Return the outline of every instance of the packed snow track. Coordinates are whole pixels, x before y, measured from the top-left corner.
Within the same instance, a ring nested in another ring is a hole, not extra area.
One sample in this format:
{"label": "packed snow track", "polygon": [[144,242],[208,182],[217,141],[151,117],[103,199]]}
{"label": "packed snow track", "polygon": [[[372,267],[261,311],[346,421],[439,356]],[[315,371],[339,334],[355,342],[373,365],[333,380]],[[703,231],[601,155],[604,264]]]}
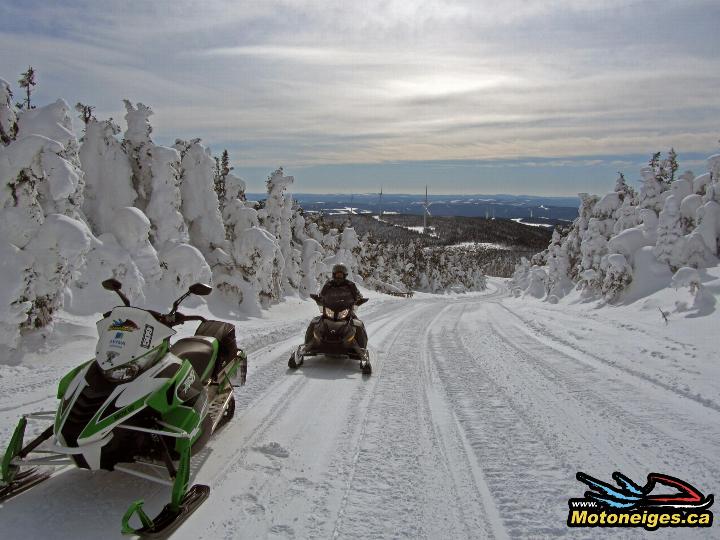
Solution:
{"label": "packed snow track", "polygon": [[[287,369],[287,357],[302,335],[302,325],[292,335],[278,333],[276,341],[251,349],[248,385],[238,391],[236,416],[194,461],[199,472],[193,481],[211,486],[210,498],[172,537],[181,539],[256,538],[519,538],[645,536],[645,530],[572,530],[566,527],[568,497],[581,497],[585,487],[574,478],[578,470],[608,480],[615,469],[641,482],[650,471],[678,476],[710,492],[719,485],[720,405],[713,395],[691,393],[646,370],[639,372],[630,359],[611,358],[563,337],[559,330],[519,309],[517,301],[508,301],[502,281],[496,281],[485,295],[424,296],[385,303],[382,308],[361,313],[368,328],[374,371],[370,377],[361,375],[356,362],[310,357],[298,370]],[[147,508],[158,510],[166,498],[163,487],[113,473],[67,470],[37,488],[6,503],[0,510],[1,527],[25,538],[112,538],[128,503],[143,494]],[[654,533],[657,538],[677,536],[710,537],[713,530],[667,530]],[[48,395],[55,381],[47,381]]]}

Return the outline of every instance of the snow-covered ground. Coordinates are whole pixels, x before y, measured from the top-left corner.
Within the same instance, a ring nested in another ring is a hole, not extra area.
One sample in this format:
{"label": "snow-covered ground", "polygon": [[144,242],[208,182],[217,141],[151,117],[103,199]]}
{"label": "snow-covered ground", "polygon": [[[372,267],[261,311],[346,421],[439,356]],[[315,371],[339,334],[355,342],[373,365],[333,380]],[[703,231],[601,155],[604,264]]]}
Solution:
{"label": "snow-covered ground", "polygon": [[[419,233],[424,234],[426,228],[422,226],[408,226],[406,227],[401,225],[397,225],[399,226]],[[437,236],[435,232],[435,227],[433,226],[428,226],[427,229],[432,232],[427,233],[433,236]]]}
{"label": "snow-covered ground", "polygon": [[529,223],[522,220],[526,219],[527,218],[514,218],[510,221],[513,221],[520,224],[534,227],[538,227],[553,228],[554,226],[553,224],[539,223]]}
{"label": "snow-covered ground", "polygon": [[[694,319],[674,312],[665,324],[657,310],[637,305],[597,309],[588,304],[565,302],[556,305],[509,297],[504,280],[491,278],[487,292],[443,295],[416,294],[411,300],[374,295],[360,313],[368,327],[374,363],[373,375],[364,379],[354,362],[311,358],[297,371],[287,370],[287,358],[316,309],[313,303],[291,297],[262,315],[237,322],[239,343],[251,354],[247,385],[238,391],[236,416],[195,460],[196,482],[211,485],[210,499],[173,535],[179,539],[251,538],[464,538],[643,537],[643,530],[571,530],[566,527],[568,497],[581,497],[585,487],[574,478],[578,470],[606,480],[617,469],[642,484],[648,472],[666,473],[688,481],[708,494],[720,486],[720,371],[717,360],[718,311]],[[144,497],[151,512],[166,502],[166,488],[116,473],[69,470],[0,507],[3,538],[118,538],[120,517],[132,500]],[[0,364],[0,440],[7,441],[20,413],[55,407],[55,387],[60,375],[93,353],[95,318],[64,314],[57,320],[55,333],[26,341],[28,349],[15,365]],[[713,530],[660,530],[653,537],[711,537]],[[651,297],[662,307],[671,298]]]}
{"label": "snow-covered ground", "polygon": [[452,248],[458,248],[456,249],[465,248],[483,248],[492,249],[509,250],[513,248],[502,244],[497,243],[485,242],[474,242],[470,241],[468,242],[463,242],[456,244],[454,244],[447,247]]}

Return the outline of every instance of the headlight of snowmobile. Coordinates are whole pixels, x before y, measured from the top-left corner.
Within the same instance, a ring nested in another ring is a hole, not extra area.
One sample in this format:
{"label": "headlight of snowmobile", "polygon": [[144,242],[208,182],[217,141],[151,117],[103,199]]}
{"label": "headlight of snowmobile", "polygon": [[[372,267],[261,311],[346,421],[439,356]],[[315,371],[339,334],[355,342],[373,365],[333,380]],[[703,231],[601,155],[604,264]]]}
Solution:
{"label": "headlight of snowmobile", "polygon": [[125,364],[103,371],[104,376],[110,381],[115,382],[126,382],[133,379],[157,362],[163,354],[163,347],[161,346],[146,354]]}
{"label": "headlight of snowmobile", "polygon": [[341,319],[345,319],[349,316],[350,312],[350,309],[344,309],[338,313],[338,318]]}
{"label": "headlight of snowmobile", "polygon": [[138,366],[135,362],[131,362],[122,366],[115,368],[103,372],[107,379],[113,382],[122,382],[131,380],[137,376],[140,370]]}
{"label": "headlight of snowmobile", "polygon": [[334,318],[334,311],[327,307],[325,307],[324,312],[325,316],[330,318]]}

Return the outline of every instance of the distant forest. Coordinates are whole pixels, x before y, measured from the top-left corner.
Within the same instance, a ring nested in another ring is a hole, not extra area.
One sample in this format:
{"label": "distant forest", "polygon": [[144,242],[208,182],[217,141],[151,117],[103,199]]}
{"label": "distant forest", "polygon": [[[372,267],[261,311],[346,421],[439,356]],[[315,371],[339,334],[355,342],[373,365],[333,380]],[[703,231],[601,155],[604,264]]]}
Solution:
{"label": "distant forest", "polygon": [[429,217],[428,227],[432,227],[434,236],[405,228],[422,226],[422,216],[405,214],[384,214],[382,222],[369,215],[356,215],[323,215],[323,221],[340,229],[351,225],[361,238],[368,233],[372,238],[392,244],[406,245],[411,242],[429,247],[436,246],[447,246],[469,242],[496,244],[503,247],[478,246],[475,250],[475,255],[487,276],[510,277],[521,257],[529,257],[546,248],[552,235],[552,229],[544,227],[533,227],[502,219],[488,219],[476,217]]}

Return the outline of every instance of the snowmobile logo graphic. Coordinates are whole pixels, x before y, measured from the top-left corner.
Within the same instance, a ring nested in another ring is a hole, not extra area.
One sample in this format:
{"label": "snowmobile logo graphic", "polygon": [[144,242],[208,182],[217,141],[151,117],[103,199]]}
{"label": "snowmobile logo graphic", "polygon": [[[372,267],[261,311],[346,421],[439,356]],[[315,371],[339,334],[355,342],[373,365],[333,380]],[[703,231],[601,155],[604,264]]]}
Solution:
{"label": "snowmobile logo graphic", "polygon": [[619,472],[611,474],[617,486],[602,481],[582,472],[577,472],[576,479],[590,487],[582,499],[571,498],[568,502],[570,508],[567,524],[571,527],[643,527],[649,530],[654,530],[661,526],[682,527],[711,527],[713,515],[708,509],[715,502],[712,494],[706,496],[698,489],[689,483],[669,475],[654,473],[647,474],[647,483],[643,486],[638,485],[628,477]]}
{"label": "snowmobile logo graphic", "polygon": [[143,335],[141,341],[140,346],[146,349],[149,349],[151,345],[154,331],[154,329],[151,325],[145,324]]}
{"label": "snowmobile logo graphic", "polygon": [[190,389],[193,383],[195,382],[196,378],[194,369],[190,369],[189,373],[181,384],[179,390],[179,395],[181,398],[187,396]]}
{"label": "snowmobile logo graphic", "polygon": [[117,320],[113,320],[113,322],[108,328],[109,331],[115,331],[132,332],[140,328],[136,323],[129,319],[124,320],[118,319]]}

